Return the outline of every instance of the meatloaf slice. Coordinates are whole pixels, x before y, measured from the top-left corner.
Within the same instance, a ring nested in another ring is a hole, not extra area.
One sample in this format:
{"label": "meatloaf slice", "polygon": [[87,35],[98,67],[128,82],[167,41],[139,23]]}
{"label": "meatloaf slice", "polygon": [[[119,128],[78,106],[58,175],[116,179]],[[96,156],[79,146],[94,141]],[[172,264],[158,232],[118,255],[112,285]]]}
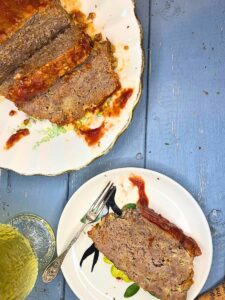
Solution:
{"label": "meatloaf slice", "polygon": [[28,101],[40,93],[48,90],[55,82],[59,78],[70,72],[78,65],[84,62],[88,57],[92,49],[92,42],[89,36],[82,32],[77,26],[74,25],[69,27],[63,32],[58,34],[57,37],[48,44],[39,50],[19,68],[7,78],[0,87],[0,93],[15,103],[24,101]]}
{"label": "meatloaf slice", "polygon": [[[193,262],[194,256],[201,254],[201,251],[194,240],[184,235],[182,231],[160,215],[149,209],[149,213],[148,220],[144,217],[139,209],[132,210],[128,209],[120,217],[114,214],[109,214],[98,224],[89,231],[89,236],[93,241],[97,249],[113,262],[117,268],[125,272],[129,278],[135,282],[144,289],[162,300],[184,300],[187,296],[187,291],[193,283]],[[170,231],[172,227],[175,232],[175,227],[182,237],[182,241]],[[184,241],[186,240],[194,245],[186,247]],[[156,219],[158,219],[159,227]]]}
{"label": "meatloaf slice", "polygon": [[44,8],[49,5],[52,1],[42,0],[22,0],[24,1],[18,0],[0,0],[0,41],[1,43],[8,38],[24,24],[26,20],[30,18],[38,9]]}
{"label": "meatloaf slice", "polygon": [[43,1],[25,0],[27,7],[27,14],[22,14],[23,4],[14,12],[16,6],[24,1],[16,0],[0,0],[0,8],[6,6],[5,10],[0,10],[0,24],[5,24],[6,12],[10,12],[11,14],[9,21],[2,30],[0,44],[0,82],[1,82],[23,62],[27,59],[38,49],[45,45],[61,31],[63,30],[71,24],[71,18],[58,2],[60,1],[49,0]]}
{"label": "meatloaf slice", "polygon": [[47,119],[54,123],[61,125],[72,123],[83,116],[87,109],[92,109],[101,103],[113,93],[119,86],[119,80],[117,75],[114,71],[112,65],[112,58],[111,45],[108,41],[101,43],[96,43],[88,59],[71,74],[59,79],[48,91],[49,92],[37,96],[31,100],[17,103],[18,108],[31,116],[42,119]]}

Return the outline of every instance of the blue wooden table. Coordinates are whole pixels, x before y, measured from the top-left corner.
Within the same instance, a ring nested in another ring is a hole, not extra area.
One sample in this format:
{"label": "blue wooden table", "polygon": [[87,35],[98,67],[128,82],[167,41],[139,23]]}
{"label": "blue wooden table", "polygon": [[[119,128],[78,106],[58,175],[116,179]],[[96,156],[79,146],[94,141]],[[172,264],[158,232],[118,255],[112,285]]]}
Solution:
{"label": "blue wooden table", "polygon": [[[225,0],[151,0],[137,0],[137,13],[142,23],[144,29],[146,61],[143,96],[135,112],[131,126],[119,140],[112,151],[83,170],[52,178],[40,177],[24,177],[9,171],[1,170],[0,177],[0,223],[18,213],[28,212],[37,214],[45,218],[53,227],[56,232],[59,218],[63,208],[74,191],[88,179],[99,173],[116,167],[133,166],[144,167],[159,171],[171,177],[180,183],[193,194],[207,217],[211,227],[214,245],[214,256],[212,269],[204,290],[208,289],[224,279],[225,269],[225,108]],[[44,285],[39,279],[34,290],[28,299],[33,300],[68,300],[77,299],[72,293],[60,274],[51,285]]]}

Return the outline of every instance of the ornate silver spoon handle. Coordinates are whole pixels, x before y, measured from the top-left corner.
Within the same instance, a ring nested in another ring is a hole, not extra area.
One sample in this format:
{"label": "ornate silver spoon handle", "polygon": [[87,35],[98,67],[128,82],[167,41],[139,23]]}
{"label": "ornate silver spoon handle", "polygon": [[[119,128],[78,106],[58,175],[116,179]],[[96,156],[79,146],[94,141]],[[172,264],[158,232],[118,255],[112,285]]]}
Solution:
{"label": "ornate silver spoon handle", "polygon": [[54,260],[48,265],[43,273],[42,278],[43,282],[46,283],[50,283],[57,275],[66,256],[69,251],[73,245],[77,240],[85,228],[88,224],[83,224],[82,226],[70,243],[63,253]]}

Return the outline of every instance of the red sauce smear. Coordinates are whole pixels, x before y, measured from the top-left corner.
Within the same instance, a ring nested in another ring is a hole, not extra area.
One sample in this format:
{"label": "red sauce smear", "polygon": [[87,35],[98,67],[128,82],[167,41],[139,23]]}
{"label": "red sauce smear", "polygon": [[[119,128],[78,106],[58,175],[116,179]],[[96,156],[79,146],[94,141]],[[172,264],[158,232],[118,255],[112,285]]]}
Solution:
{"label": "red sauce smear", "polygon": [[19,130],[14,134],[10,137],[6,143],[5,148],[7,150],[14,146],[17,142],[26,136],[28,136],[30,134],[29,129],[21,129]]}
{"label": "red sauce smear", "polygon": [[15,83],[10,87],[8,92],[7,97],[17,103],[19,103],[27,101],[38,95],[38,94],[47,90],[51,86],[52,86],[57,79],[63,76],[78,65],[84,62],[89,54],[91,50],[91,46],[88,39],[84,37],[80,40],[79,44],[69,50],[54,60],[41,67],[37,70],[30,74],[28,74],[17,79]]}
{"label": "red sauce smear", "polygon": [[89,146],[93,146],[97,144],[104,135],[105,131],[105,127],[104,123],[98,128],[94,129],[82,130],[80,128],[80,132],[84,137]]}
{"label": "red sauce smear", "polygon": [[122,90],[120,96],[116,99],[114,101],[112,106],[104,112],[104,114],[110,117],[115,117],[119,116],[122,110],[126,105],[129,99],[132,95],[133,94],[133,90],[132,88],[129,88]]}
{"label": "red sauce smear", "polygon": [[[127,102],[133,93],[133,89],[129,88],[130,89],[123,89],[119,97],[114,101],[113,106],[105,109],[104,108],[100,108],[105,116],[116,117],[114,116],[119,116],[121,110],[125,107]],[[79,130],[81,134],[85,137],[85,139],[89,146],[93,146],[97,144],[104,135],[105,133],[105,124],[103,123],[101,127],[95,129]]]}
{"label": "red sauce smear", "polygon": [[0,42],[3,42],[7,37],[7,36],[13,32],[19,27],[31,16],[40,8],[44,7],[50,4],[53,1],[39,0],[0,0]]}
{"label": "red sauce smear", "polygon": [[188,251],[191,256],[197,256],[201,255],[201,251],[199,247],[196,242],[192,238],[185,235],[182,230],[165,218],[158,214],[153,210],[147,207],[140,207],[140,211],[142,216],[159,227],[163,230],[167,232],[180,242],[181,245]]}
{"label": "red sauce smear", "polygon": [[17,114],[18,113],[14,110],[12,110],[9,112],[9,116],[13,116]]}
{"label": "red sauce smear", "polygon": [[[153,223],[159,227],[166,232],[167,232],[171,235],[188,251],[191,256],[197,256],[201,255],[201,251],[194,239],[185,235],[182,230],[165,218],[158,214],[153,210],[148,207],[148,202],[149,204],[148,198],[145,192],[145,184],[144,180],[140,177],[136,176],[131,176],[133,177],[129,177],[129,180],[134,184],[132,185],[137,186],[139,193],[139,199],[137,203],[139,209],[142,216],[146,219],[152,223]],[[150,246],[153,241],[154,240],[150,239]]]}
{"label": "red sauce smear", "polygon": [[148,207],[149,201],[149,200],[145,192],[145,183],[143,179],[141,177],[137,176],[131,176],[133,177],[129,177],[129,179],[132,183],[132,184],[138,188],[139,196],[138,205],[142,207]]}

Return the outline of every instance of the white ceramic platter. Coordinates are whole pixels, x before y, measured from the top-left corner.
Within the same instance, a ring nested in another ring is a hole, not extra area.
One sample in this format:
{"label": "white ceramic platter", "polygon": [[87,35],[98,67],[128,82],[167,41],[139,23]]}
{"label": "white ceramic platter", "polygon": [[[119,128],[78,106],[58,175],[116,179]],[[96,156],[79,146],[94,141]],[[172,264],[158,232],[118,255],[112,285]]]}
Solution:
{"label": "white ceramic platter", "polygon": [[0,167],[13,170],[19,173],[26,175],[40,174],[45,175],[56,175],[71,170],[77,170],[85,166],[98,157],[109,151],[119,136],[128,126],[131,120],[133,110],[140,97],[141,89],[141,76],[143,68],[143,62],[142,37],[140,25],[135,15],[135,9],[133,0],[91,0],[84,0],[80,1],[70,0],[64,0],[63,3],[67,10],[71,10],[77,7],[87,15],[91,12],[96,12],[96,17],[94,23],[95,32],[102,32],[104,38],[108,38],[114,45],[116,49],[115,55],[118,60],[117,72],[119,76],[123,88],[133,88],[133,93],[126,106],[122,111],[119,117],[107,117],[106,124],[109,129],[101,139],[99,144],[93,146],[89,146],[83,137],[78,135],[70,127],[61,128],[47,121],[35,121],[31,119],[29,125],[30,134],[22,139],[14,146],[8,150],[4,149],[6,141],[19,129],[23,127],[23,121],[29,118],[22,111],[13,116],[8,116],[11,110],[17,110],[13,103],[4,98],[0,98]]}
{"label": "white ceramic platter", "polygon": [[[188,300],[193,300],[200,292],[208,276],[210,270],[212,259],[212,241],[209,226],[203,213],[197,203],[187,191],[177,183],[163,175],[149,170],[133,168],[125,168],[109,171],[99,175],[86,182],[82,187],[77,190],[68,203],[63,212],[59,223],[57,237],[57,243],[58,253],[62,252],[64,248],[73,236],[74,233],[80,225],[80,220],[84,215],[94,200],[109,180],[113,181],[117,185],[116,202],[119,207],[123,207],[126,203],[136,202],[138,199],[137,187],[129,187],[128,181],[129,175],[137,175],[142,177],[145,182],[145,191],[150,201],[149,206],[157,212],[161,214],[179,227],[188,235],[195,239],[202,251],[202,255],[194,259],[194,283],[188,293]],[[93,260],[93,255],[87,258],[84,262],[81,268],[79,263],[85,251],[92,243],[85,231],[71,250],[63,263],[62,270],[66,280],[75,294],[82,300],[104,300],[109,299],[124,300],[123,295],[130,283],[119,281],[112,276],[110,272],[111,266],[105,263],[101,253],[93,272],[91,272],[91,268]],[[138,293],[131,298],[135,300],[145,300],[156,299],[148,293],[141,289]]]}

